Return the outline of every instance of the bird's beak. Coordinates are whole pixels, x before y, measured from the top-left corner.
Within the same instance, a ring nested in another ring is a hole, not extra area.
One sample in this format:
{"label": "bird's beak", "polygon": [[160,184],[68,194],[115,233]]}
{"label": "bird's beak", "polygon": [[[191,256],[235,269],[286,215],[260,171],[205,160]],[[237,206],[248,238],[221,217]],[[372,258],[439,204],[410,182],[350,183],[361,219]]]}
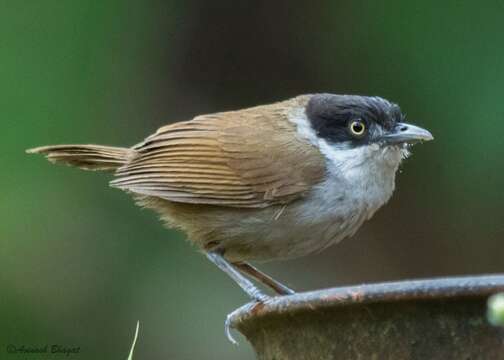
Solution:
{"label": "bird's beak", "polygon": [[387,145],[401,144],[404,143],[412,144],[424,141],[429,141],[434,139],[431,133],[424,129],[417,126],[405,123],[397,123],[395,127],[390,132],[385,134],[380,137],[380,141]]}

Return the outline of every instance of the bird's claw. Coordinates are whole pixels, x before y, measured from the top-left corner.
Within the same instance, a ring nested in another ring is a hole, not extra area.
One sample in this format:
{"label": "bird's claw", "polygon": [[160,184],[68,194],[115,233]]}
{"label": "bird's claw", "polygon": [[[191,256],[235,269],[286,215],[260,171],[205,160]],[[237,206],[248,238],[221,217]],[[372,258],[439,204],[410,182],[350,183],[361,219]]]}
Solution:
{"label": "bird's claw", "polygon": [[252,309],[259,304],[262,304],[271,298],[269,296],[262,293],[254,294],[254,299],[250,302],[246,304],[242,307],[235,310],[226,316],[225,325],[225,334],[228,340],[234,345],[239,345],[238,341],[232,336],[231,331],[232,326],[231,319],[235,313],[245,308]]}
{"label": "bird's claw", "polygon": [[239,345],[239,344],[232,335],[231,332],[231,315],[234,313],[231,313],[227,315],[225,322],[225,334],[228,340],[234,345]]}

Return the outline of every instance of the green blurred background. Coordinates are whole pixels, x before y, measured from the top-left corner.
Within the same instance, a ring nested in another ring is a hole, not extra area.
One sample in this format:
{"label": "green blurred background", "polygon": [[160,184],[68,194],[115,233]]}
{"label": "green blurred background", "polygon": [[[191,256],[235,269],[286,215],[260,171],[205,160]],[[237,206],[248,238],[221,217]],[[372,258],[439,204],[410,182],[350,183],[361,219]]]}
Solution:
{"label": "green blurred background", "polygon": [[353,238],[318,255],[288,262],[263,265],[263,269],[301,291],[346,284],[424,277],[503,271],[504,98],[504,3],[487,1],[484,6],[456,1],[311,1],[307,2],[173,1],[2,1],[0,16],[0,93],[1,125],[0,178],[0,359],[7,359],[6,344],[59,344],[81,347],[81,353],[71,358],[94,359],[125,359],[137,319],[142,323],[135,359],[253,359],[252,350],[243,338],[239,347],[232,346],[224,336],[223,325],[226,314],[248,300],[235,284],[194,250],[179,233],[165,230],[152,212],[139,210],[125,193],[107,187],[108,175],[49,165],[44,159],[23,154],[26,148],[45,144],[70,143],[134,144],[163,124],[190,118],[194,115],[267,103],[310,92],[356,93],[383,96],[400,104],[411,122],[430,129],[437,140],[414,148],[414,156],[403,165],[394,198]]}

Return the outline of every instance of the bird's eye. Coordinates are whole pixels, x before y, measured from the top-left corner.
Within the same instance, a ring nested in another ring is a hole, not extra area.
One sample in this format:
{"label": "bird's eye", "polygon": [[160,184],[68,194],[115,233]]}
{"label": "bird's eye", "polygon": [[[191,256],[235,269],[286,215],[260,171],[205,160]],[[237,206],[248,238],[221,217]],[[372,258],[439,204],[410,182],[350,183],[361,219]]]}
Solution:
{"label": "bird's eye", "polygon": [[366,126],[364,122],[361,120],[354,120],[349,123],[349,130],[351,134],[355,137],[362,137],[364,134],[366,130]]}

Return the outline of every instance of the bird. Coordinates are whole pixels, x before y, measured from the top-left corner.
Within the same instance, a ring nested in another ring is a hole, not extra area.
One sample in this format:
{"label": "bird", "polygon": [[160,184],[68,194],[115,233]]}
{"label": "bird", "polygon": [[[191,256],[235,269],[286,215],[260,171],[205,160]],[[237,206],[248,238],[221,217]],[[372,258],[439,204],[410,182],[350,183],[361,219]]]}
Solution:
{"label": "bird", "polygon": [[398,105],[378,96],[344,95],[317,93],[297,96],[284,101],[244,109],[197,116],[190,120],[177,122],[164,126],[138,144],[128,148],[97,145],[55,145],[28,149],[27,153],[44,154],[52,163],[65,164],[87,170],[113,172],[114,178],[109,185],[131,194],[138,205],[155,210],[168,227],[183,231],[189,240],[213,263],[227,274],[256,302],[266,302],[270,297],[258,284],[271,288],[277,295],[293,295],[295,291],[256,268],[252,263],[292,259],[319,252],[351,236],[391,198],[395,188],[395,177],[402,160],[409,156],[411,145],[433,139],[432,134],[425,129],[405,122],[405,116]]}

